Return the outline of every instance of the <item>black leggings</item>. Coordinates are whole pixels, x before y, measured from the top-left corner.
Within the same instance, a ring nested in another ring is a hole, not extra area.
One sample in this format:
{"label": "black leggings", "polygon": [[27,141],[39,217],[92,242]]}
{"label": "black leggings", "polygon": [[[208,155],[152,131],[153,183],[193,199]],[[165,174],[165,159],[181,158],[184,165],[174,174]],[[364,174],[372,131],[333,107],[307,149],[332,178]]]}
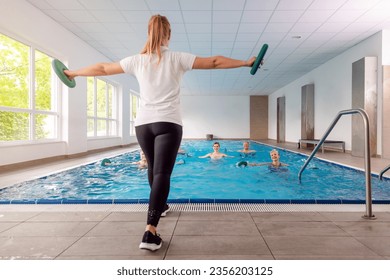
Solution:
{"label": "black leggings", "polygon": [[148,164],[148,178],[151,189],[149,200],[149,207],[148,211],[147,224],[157,227],[161,214],[162,213],[167,200],[170,188],[170,178],[172,173],[182,136],[182,126],[173,123],[165,122],[157,122],[136,127],[136,134],[138,142],[146,157]]}

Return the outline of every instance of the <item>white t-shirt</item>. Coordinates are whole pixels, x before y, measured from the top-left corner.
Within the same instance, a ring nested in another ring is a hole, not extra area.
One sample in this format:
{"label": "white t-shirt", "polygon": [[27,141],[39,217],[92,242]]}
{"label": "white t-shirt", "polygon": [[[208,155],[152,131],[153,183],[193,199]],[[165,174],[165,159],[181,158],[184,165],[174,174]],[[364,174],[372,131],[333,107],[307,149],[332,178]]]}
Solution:
{"label": "white t-shirt", "polygon": [[157,54],[150,55],[140,54],[121,59],[120,64],[125,73],[133,75],[137,78],[140,88],[140,106],[135,123],[136,126],[157,122],[170,122],[182,125],[180,105],[180,85],[181,79],[184,73],[192,69],[196,56],[192,54],[180,52],[172,52],[166,47],[161,47],[162,57],[158,65],[158,58]]}

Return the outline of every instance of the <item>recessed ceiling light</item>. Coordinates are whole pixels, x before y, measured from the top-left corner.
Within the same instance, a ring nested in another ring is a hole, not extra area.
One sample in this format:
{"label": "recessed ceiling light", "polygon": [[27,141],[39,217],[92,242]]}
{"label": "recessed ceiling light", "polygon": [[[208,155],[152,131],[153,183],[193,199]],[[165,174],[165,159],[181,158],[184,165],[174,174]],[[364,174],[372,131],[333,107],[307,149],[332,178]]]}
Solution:
{"label": "recessed ceiling light", "polygon": [[290,38],[295,39],[300,39],[303,37],[299,35],[295,35],[297,36],[293,36]]}

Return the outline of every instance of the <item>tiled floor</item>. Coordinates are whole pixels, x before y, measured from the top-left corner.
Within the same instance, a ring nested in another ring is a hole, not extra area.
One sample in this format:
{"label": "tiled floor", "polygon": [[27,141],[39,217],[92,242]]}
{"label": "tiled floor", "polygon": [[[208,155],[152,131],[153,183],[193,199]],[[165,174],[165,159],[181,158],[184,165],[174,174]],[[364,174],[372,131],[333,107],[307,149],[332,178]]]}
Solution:
{"label": "tiled floor", "polygon": [[[137,249],[145,226],[146,213],[122,210],[109,210],[97,206],[93,209],[80,205],[74,208],[50,206],[46,209],[38,206],[30,205],[0,205],[0,259],[198,259],[365,259],[390,259],[390,206],[374,205],[375,220],[367,220],[360,217],[364,214],[364,205],[352,206],[340,205],[331,209],[322,209],[306,211],[281,211],[276,204],[277,211],[206,212],[198,211],[173,211],[160,221],[159,231],[164,241],[163,247],[155,253]],[[0,178],[3,185],[40,176],[61,169],[125,151],[126,149],[118,150],[78,159],[66,160],[22,170],[16,170],[0,174]],[[363,159],[337,152],[327,152],[317,154],[331,160],[359,167],[363,166]],[[377,172],[390,163],[390,160],[373,159],[373,171]],[[297,149],[293,145],[283,147]]]}
{"label": "tiled floor", "polygon": [[139,242],[144,228],[145,212],[111,212],[103,211],[85,212],[59,211],[41,212],[3,211],[0,217],[0,259],[70,259],[74,260],[119,259],[265,259],[360,259],[369,260],[390,259],[390,212],[375,212],[377,220],[363,220],[360,212],[180,212],[173,212],[161,220],[159,231],[164,241],[162,248],[155,253],[138,249]]}

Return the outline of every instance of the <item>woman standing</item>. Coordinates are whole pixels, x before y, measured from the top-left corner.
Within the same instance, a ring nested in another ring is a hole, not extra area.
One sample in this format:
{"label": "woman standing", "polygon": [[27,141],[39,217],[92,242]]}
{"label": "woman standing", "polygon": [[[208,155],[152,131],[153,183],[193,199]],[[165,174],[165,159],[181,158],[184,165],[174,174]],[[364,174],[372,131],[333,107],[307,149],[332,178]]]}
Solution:
{"label": "woman standing", "polygon": [[137,139],[141,148],[144,152],[148,163],[148,178],[151,189],[147,217],[147,225],[139,248],[154,251],[162,247],[162,240],[157,233],[157,226],[162,213],[167,209],[166,203],[169,192],[171,175],[182,137],[182,124],[179,95],[181,78],[185,72],[194,69],[222,69],[244,67],[251,67],[255,61],[255,57],[245,61],[218,56],[203,58],[187,53],[170,51],[168,47],[171,34],[170,24],[166,16],[155,15],[149,20],[148,29],[148,39],[141,53],[136,55],[125,58],[119,62],[109,63],[100,63],[74,71],[67,70],[63,72],[71,79],[78,76],[99,76],[126,73],[136,77],[140,87],[140,106],[135,125]]}

